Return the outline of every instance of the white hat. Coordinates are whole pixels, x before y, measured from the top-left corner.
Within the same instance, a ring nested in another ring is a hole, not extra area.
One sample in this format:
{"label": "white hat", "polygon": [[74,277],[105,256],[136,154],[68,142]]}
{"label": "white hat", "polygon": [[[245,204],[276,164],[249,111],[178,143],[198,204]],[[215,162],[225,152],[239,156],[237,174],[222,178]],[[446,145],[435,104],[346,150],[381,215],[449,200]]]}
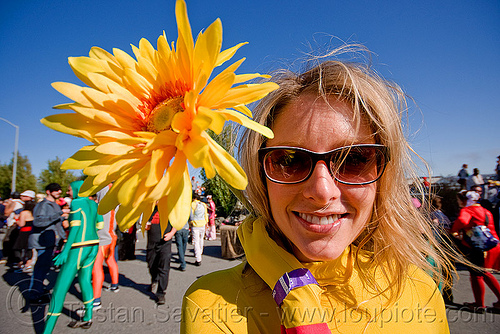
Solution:
{"label": "white hat", "polygon": [[33,200],[36,196],[36,195],[34,191],[32,190],[28,190],[24,191],[24,192],[20,194],[20,196],[24,196],[31,197]]}

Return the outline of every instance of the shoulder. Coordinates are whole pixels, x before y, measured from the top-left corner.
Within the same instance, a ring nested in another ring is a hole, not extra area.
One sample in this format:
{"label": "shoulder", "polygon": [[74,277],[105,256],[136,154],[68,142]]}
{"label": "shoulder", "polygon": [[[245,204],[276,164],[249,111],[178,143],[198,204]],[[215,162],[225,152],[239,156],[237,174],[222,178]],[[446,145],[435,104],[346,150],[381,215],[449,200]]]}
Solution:
{"label": "shoulder", "polygon": [[34,209],[35,210],[40,210],[49,208],[53,207],[51,205],[51,203],[53,203],[46,199],[43,199],[41,202],[37,203]]}
{"label": "shoulder", "polygon": [[47,202],[49,202],[48,200],[44,198],[44,199],[36,204],[35,207],[40,207],[46,205]]}
{"label": "shoulder", "polygon": [[236,300],[236,295],[243,289],[258,287],[258,291],[265,288],[265,284],[249,266],[244,262],[236,266],[225,270],[213,272],[202,277],[193,283],[187,291],[184,298],[194,300],[201,305],[202,304],[210,304],[217,299],[223,299],[229,301]]}
{"label": "shoulder", "polygon": [[444,312],[445,308],[443,299],[437,284],[431,276],[423,270],[417,267],[412,265],[409,269],[408,277],[403,294],[402,298],[408,300],[410,297],[411,303],[417,303],[422,307],[431,309],[440,314]]}
{"label": "shoulder", "polygon": [[31,211],[27,210],[23,210],[22,212],[21,210],[20,217],[25,218],[31,217],[32,216]]}

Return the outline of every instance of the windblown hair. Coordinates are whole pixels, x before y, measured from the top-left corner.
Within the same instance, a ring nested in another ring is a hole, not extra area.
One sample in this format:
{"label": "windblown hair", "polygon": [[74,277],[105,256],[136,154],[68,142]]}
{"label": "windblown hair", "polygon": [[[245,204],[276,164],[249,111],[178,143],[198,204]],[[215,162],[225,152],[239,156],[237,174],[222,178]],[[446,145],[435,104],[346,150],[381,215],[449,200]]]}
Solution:
{"label": "windblown hair", "polygon": [[[375,141],[388,147],[390,158],[383,175],[377,182],[377,193],[372,212],[372,216],[364,230],[354,242],[358,251],[367,250],[373,254],[372,261],[373,265],[369,272],[360,273],[362,279],[372,288],[388,296],[390,301],[395,301],[401,294],[406,277],[411,274],[412,264],[432,274],[437,282],[450,274],[451,263],[447,260],[446,254],[434,237],[429,220],[412,205],[407,178],[418,180],[410,153],[413,152],[404,136],[401,119],[407,108],[405,95],[397,85],[381,78],[366,63],[335,60],[324,60],[303,73],[294,73],[285,70],[276,73],[271,80],[279,84],[280,88],[264,98],[254,110],[254,120],[273,129],[274,122],[283,110],[303,94],[313,94],[325,100],[336,98],[350,104],[354,111],[353,123],[358,127],[363,123],[371,127]],[[254,131],[245,131],[240,146],[240,159],[249,179],[247,190],[247,197],[254,209],[254,214],[265,218],[269,224],[267,229],[285,239],[284,235],[280,232],[271,214],[265,178],[258,156],[258,150],[266,144],[263,136]],[[375,282],[373,271],[381,271],[391,283],[388,291],[381,291]],[[431,256],[436,264],[432,267],[427,260]]]}

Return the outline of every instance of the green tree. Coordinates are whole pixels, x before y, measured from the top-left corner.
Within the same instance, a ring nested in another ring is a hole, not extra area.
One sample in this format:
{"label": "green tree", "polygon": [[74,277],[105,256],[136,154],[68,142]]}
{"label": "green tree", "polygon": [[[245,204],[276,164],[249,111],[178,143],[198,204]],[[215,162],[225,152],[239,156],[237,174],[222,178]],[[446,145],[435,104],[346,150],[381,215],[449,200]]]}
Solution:
{"label": "green tree", "polygon": [[[18,152],[17,164],[16,179],[16,191],[21,192],[29,189],[32,190],[36,190],[36,177],[32,173],[32,167],[27,156],[23,156]],[[0,165],[0,193],[3,198],[7,198],[10,196],[12,183],[13,161],[13,157],[9,164],[4,164]]]}
{"label": "green tree", "polygon": [[47,161],[48,167],[42,170],[38,179],[39,187],[42,192],[46,185],[50,183],[57,183],[61,185],[64,194],[65,194],[70,183],[80,178],[70,171],[61,169],[62,161],[57,156],[55,159]]}
{"label": "green tree", "polygon": [[[218,175],[210,179],[207,178],[204,169],[201,172],[201,177],[203,181],[203,185],[206,189],[206,193],[214,195],[212,196],[217,208],[217,216],[227,217],[232,211],[237,202],[237,198],[232,192],[225,181]],[[211,137],[231,154],[233,154],[234,148],[234,143],[236,136],[236,128],[230,124],[225,126],[219,135],[216,134],[210,130],[207,131]]]}

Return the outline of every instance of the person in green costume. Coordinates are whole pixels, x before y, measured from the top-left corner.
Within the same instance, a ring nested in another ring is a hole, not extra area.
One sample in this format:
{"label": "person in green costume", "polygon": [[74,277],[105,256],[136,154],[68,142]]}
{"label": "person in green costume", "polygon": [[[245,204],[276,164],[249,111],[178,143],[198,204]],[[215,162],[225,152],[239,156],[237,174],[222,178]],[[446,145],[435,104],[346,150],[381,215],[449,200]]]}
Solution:
{"label": "person in green costume", "polygon": [[97,203],[87,198],[78,197],[78,193],[83,181],[75,181],[70,184],[68,194],[73,199],[71,203],[71,211],[69,216],[70,226],[70,232],[66,243],[62,251],[54,260],[56,266],[61,266],[54,289],[47,316],[45,326],[44,333],[52,333],[53,329],[62,310],[65,297],[73,281],[74,277],[78,274],[79,283],[81,288],[85,311],[82,322],[73,321],[67,326],[74,327],[90,328],[92,322],[93,300],[93,289],[91,281],[93,265],[98,251],[99,238],[96,232],[103,223],[102,216],[98,215],[97,210]]}

